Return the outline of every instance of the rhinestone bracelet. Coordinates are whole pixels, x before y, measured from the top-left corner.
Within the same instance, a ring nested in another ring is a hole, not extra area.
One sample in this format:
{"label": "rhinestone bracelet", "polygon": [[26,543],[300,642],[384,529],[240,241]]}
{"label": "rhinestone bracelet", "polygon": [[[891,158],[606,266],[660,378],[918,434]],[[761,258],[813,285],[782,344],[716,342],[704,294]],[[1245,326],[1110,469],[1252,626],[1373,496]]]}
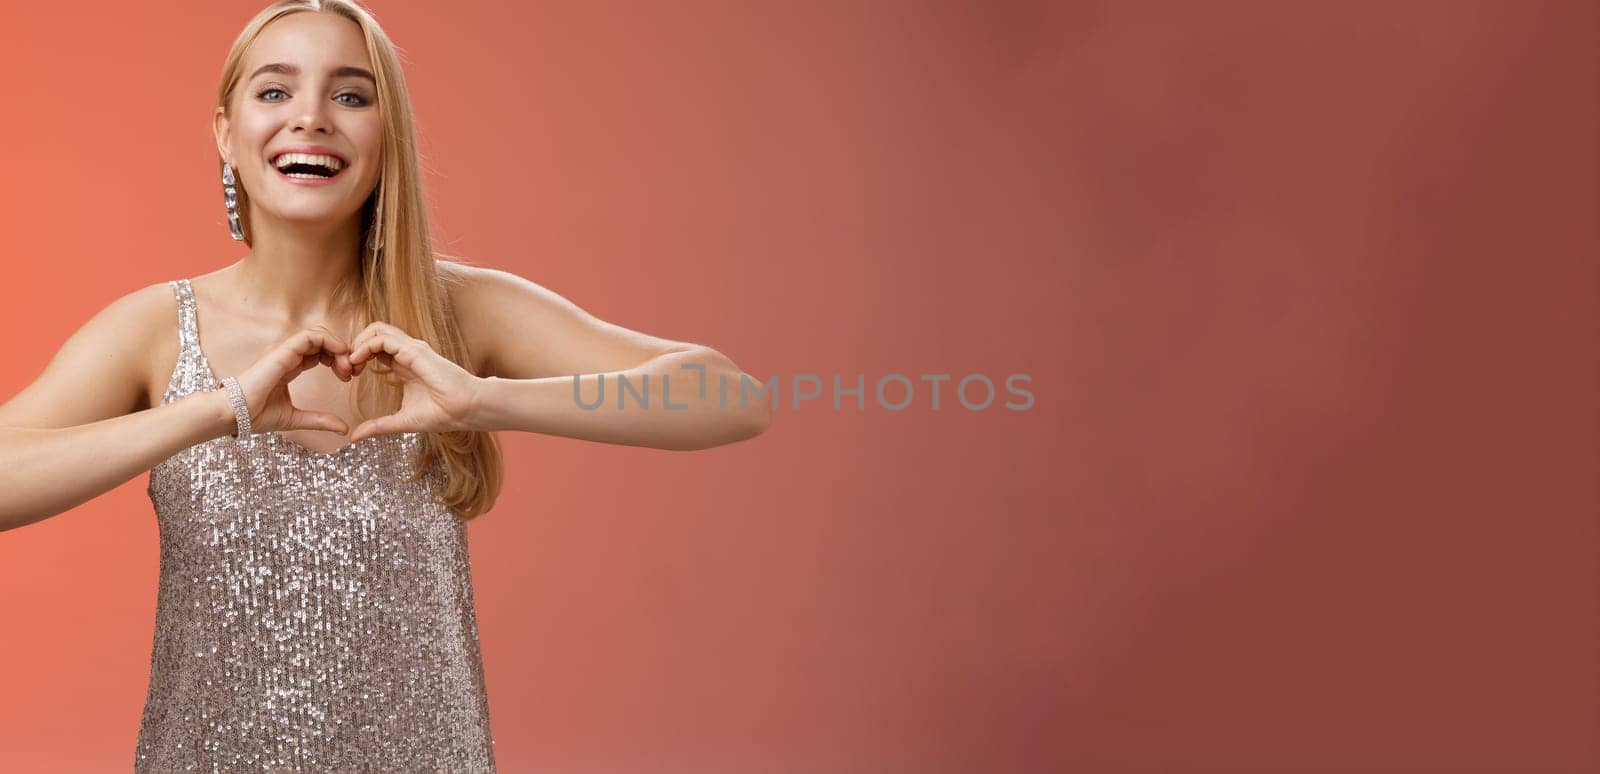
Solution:
{"label": "rhinestone bracelet", "polygon": [[222,385],[228,392],[229,400],[234,412],[237,425],[236,438],[241,439],[248,437],[252,434],[249,409],[241,388],[233,376],[222,379]]}

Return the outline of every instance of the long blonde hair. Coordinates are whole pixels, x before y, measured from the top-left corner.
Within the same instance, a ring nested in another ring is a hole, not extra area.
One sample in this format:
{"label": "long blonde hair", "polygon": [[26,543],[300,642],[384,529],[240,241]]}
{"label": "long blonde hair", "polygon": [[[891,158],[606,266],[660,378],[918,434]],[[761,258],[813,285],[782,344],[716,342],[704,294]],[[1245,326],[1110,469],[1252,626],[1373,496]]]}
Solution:
{"label": "long blonde hair", "polygon": [[[471,371],[471,360],[450,306],[449,286],[459,278],[432,250],[415,137],[414,121],[400,64],[393,44],[369,11],[351,0],[279,0],[256,15],[239,34],[224,63],[217,104],[231,115],[231,104],[247,48],[270,22],[295,12],[330,12],[352,20],[361,29],[376,81],[377,103],[383,126],[382,168],[375,189],[362,208],[362,252],[357,287],[337,287],[336,297],[356,306],[363,327],[371,321],[382,320],[429,344],[439,354]],[[503,457],[497,438],[490,432],[460,431],[428,434],[415,462],[413,481],[423,477],[434,460],[442,460],[448,475],[441,499],[457,517],[467,521],[489,510],[498,496],[503,474]],[[356,380],[351,407],[358,420],[394,412],[400,406],[403,384],[374,360],[365,373],[383,378]],[[238,213],[247,245],[251,243],[248,192],[237,186]]]}

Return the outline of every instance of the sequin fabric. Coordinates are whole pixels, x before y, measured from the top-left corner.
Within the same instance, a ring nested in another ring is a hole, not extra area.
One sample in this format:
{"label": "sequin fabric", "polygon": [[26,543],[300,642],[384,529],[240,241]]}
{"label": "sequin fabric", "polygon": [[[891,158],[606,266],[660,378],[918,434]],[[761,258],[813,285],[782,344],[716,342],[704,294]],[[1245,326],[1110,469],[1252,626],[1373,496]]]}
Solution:
{"label": "sequin fabric", "polygon": [[[197,444],[153,467],[148,488],[160,529],[160,576],[149,686],[137,743],[135,771],[386,771],[493,772],[495,768],[465,528],[436,498],[445,472],[437,461],[423,480],[407,482],[420,433],[375,436],[329,453],[316,452],[270,432],[240,441],[228,436]],[[187,279],[171,281],[178,303],[181,352],[162,402],[221,387],[200,346],[193,292]]]}

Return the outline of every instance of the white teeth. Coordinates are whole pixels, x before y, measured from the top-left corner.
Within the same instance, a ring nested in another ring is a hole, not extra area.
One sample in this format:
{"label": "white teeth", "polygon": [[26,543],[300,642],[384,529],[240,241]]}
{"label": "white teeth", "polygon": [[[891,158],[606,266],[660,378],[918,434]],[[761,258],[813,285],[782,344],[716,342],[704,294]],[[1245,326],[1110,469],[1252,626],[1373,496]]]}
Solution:
{"label": "white teeth", "polygon": [[292,164],[303,164],[323,166],[336,173],[342,169],[343,163],[336,157],[328,155],[297,153],[285,153],[276,157],[273,161],[274,166],[280,170]]}

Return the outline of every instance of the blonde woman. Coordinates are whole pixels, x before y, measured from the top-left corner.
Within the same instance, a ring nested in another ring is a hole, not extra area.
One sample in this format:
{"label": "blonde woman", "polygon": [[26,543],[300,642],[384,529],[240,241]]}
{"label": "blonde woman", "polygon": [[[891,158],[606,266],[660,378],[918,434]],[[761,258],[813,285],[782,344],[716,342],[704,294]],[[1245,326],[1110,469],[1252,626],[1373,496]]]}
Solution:
{"label": "blonde woman", "polygon": [[513,274],[437,259],[430,246],[411,112],[395,48],[367,11],[347,0],[288,0],[267,8],[247,24],[225,61],[213,124],[231,232],[251,249],[241,261],[207,274],[153,284],[116,300],[77,331],[32,384],[0,407],[0,529],[12,529],[59,514],[146,471],[160,529],[161,571],[149,688],[137,742],[135,770],[494,770],[464,523],[492,507],[501,481],[501,456],[492,431],[515,430],[666,449],[697,449],[748,439],[770,422],[766,400],[721,401],[720,382],[764,396],[764,388],[714,349],[640,334],[596,319],[558,295]]}

